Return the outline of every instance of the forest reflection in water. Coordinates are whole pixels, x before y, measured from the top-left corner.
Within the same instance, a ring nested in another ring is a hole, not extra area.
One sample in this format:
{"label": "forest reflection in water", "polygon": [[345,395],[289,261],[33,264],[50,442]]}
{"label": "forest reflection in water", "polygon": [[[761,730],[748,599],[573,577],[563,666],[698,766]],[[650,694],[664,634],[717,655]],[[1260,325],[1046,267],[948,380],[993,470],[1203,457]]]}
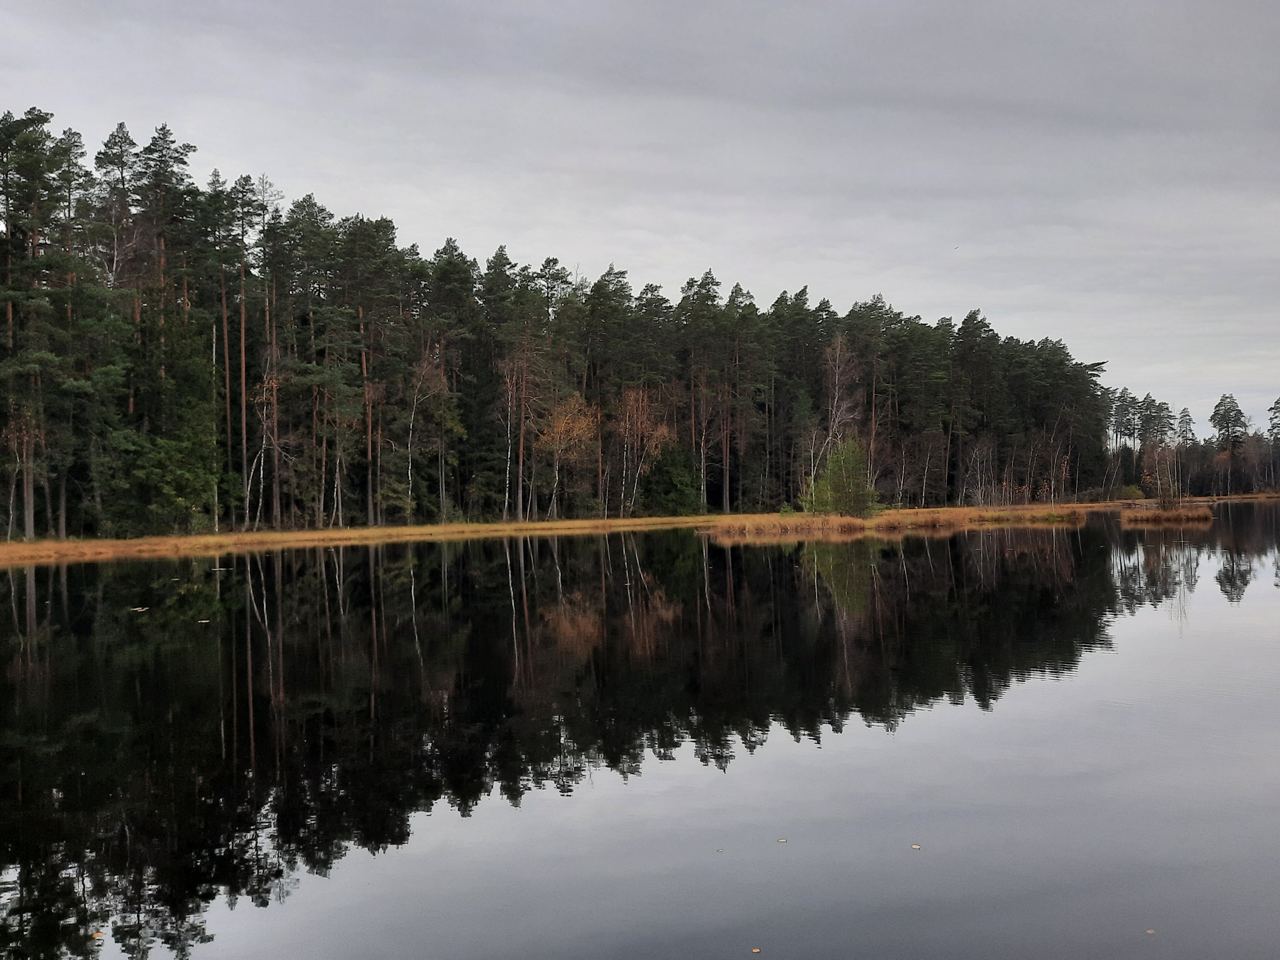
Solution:
{"label": "forest reflection in water", "polygon": [[690,533],[299,551],[222,559],[14,570],[0,579],[6,613],[0,725],[0,946],[12,956],[92,955],[106,935],[128,955],[143,956],[157,943],[182,956],[206,941],[205,910],[217,898],[266,905],[285,898],[305,872],[327,874],[351,846],[377,851],[409,841],[411,815],[444,803],[466,815],[482,803],[518,803],[532,789],[572,792],[596,768],[631,776],[688,746],[702,763],[723,768],[761,747],[772,730],[819,742],[853,722],[893,729],[940,700],[992,709],[1013,682],[1070,673],[1089,652],[1110,646],[1109,625],[1143,607],[1166,605],[1176,617],[1207,578],[1229,603],[1280,584],[1277,510],[1237,504],[1212,529],[1127,531],[1101,518],[1080,530],[994,530],[896,542],[808,543],[786,548],[718,547]]}

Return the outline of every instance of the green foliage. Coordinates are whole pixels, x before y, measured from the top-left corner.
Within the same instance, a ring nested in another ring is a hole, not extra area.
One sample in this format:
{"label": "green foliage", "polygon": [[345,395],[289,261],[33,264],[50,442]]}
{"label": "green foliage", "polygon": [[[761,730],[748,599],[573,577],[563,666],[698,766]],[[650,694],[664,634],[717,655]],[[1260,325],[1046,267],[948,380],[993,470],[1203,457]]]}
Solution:
{"label": "green foliage", "polygon": [[1225,393],[1217,402],[1209,419],[1211,424],[1217,432],[1217,441],[1220,449],[1227,450],[1234,454],[1240,449],[1248,432],[1249,422],[1233,395]]}
{"label": "green foliage", "polygon": [[685,453],[677,448],[668,448],[658,457],[649,471],[641,480],[641,494],[645,514],[656,516],[681,516],[697,514],[701,509],[696,470]]}
{"label": "green foliage", "polygon": [[862,444],[853,436],[835,444],[802,500],[803,508],[809,512],[861,517],[869,516],[875,505],[875,494],[868,483],[868,459]]}
{"label": "green foliage", "polygon": [[[55,135],[49,112],[0,115],[0,451],[11,466],[8,526],[17,536],[125,534],[255,526],[314,527],[595,514],[773,510],[818,496],[833,509],[862,512],[875,497],[897,505],[998,504],[1073,498],[1079,491],[1147,483],[1160,492],[1243,490],[1278,484],[1280,427],[1255,435],[1229,394],[1213,415],[1220,450],[1196,442],[1190,413],[1099,384],[1103,364],[1077,361],[1061,341],[1002,338],[979,311],[926,323],[876,296],[841,312],[803,287],[761,307],[748,290],[705,271],[685,282],[674,300],[613,264],[594,280],[573,276],[555,257],[520,265],[501,246],[480,263],[450,237],[430,255],[401,243],[388,217],[336,217],[311,194],[286,204],[266,177],[214,175],[200,188],[187,172],[194,149],[164,124],[140,142],[119,124],[95,153],[71,130]],[[856,428],[863,440],[869,493],[829,476],[806,493],[815,456],[842,465],[831,444]]]}

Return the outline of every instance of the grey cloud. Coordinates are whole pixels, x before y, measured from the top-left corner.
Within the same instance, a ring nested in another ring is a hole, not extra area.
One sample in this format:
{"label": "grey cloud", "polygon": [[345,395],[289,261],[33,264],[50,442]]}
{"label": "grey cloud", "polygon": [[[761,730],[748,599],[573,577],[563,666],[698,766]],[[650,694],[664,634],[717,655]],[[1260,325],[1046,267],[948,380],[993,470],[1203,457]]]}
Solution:
{"label": "grey cloud", "polygon": [[7,106],[43,105],[96,142],[121,118],[140,136],[163,119],[199,147],[197,171],[267,171],[292,197],[311,190],[337,212],[385,213],[396,218],[402,239],[430,250],[451,233],[479,258],[504,241],[524,261],[555,255],[591,275],[612,262],[670,288],[710,265],[727,282],[740,279],[763,302],[803,284],[841,306],[878,292],[926,320],[982,307],[1001,331],[1027,337],[1062,337],[1082,358],[1110,360],[1110,379],[1190,407],[1203,420],[1219,391],[1234,390],[1257,421],[1280,389],[1276,304],[1280,299],[1280,124],[1279,9],[1265,2],[941,2],[775,3],[761,0],[517,2],[161,2],[68,0],[51,10],[0,13],[10,55],[0,71]]}

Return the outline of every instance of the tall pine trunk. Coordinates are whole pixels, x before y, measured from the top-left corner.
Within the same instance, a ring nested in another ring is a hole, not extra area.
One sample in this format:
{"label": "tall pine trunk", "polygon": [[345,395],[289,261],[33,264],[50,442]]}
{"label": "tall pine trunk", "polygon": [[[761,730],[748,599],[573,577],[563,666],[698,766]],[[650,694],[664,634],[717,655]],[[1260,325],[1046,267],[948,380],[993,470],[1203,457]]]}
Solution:
{"label": "tall pine trunk", "polygon": [[722,451],[722,513],[730,513],[730,433],[731,429],[730,410],[727,394],[724,405],[721,443]]}
{"label": "tall pine trunk", "polygon": [[524,484],[524,472],[526,437],[526,405],[527,401],[525,359],[522,357],[519,369],[520,384],[519,389],[519,421],[517,451],[516,491],[516,521],[522,521],[525,516],[525,507],[523,494]]}
{"label": "tall pine trunk", "polygon": [[34,454],[32,441],[29,434],[24,434],[22,441],[22,463],[21,467],[23,494],[23,519],[24,539],[30,541],[35,539],[35,491],[33,458]]}
{"label": "tall pine trunk", "polygon": [[244,526],[248,528],[250,521],[249,486],[250,482],[249,474],[247,416],[247,343],[246,266],[243,256],[240,263],[240,343],[240,416],[241,464],[244,505]]}
{"label": "tall pine trunk", "polygon": [[361,371],[363,387],[365,426],[366,430],[366,521],[370,526],[374,524],[374,470],[373,445],[372,400],[369,373],[369,358],[363,307],[357,307],[357,314],[361,344]]}
{"label": "tall pine trunk", "polygon": [[[225,267],[219,264],[220,306],[222,334],[222,354],[225,424],[225,437],[226,469],[231,470],[234,463],[234,440],[232,424],[232,407],[229,326]],[[228,516],[234,525],[234,502],[228,504]]]}

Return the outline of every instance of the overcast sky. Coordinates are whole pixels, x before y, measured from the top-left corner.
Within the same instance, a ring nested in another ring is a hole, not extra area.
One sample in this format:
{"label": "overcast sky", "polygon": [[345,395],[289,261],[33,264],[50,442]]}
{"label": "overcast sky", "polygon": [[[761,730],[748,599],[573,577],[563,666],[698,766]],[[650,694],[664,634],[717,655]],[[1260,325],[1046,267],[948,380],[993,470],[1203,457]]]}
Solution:
{"label": "overcast sky", "polygon": [[277,0],[250,2],[99,0],[0,1],[0,109],[39,105],[84,134],[92,151],[120,119],[141,142],[162,121],[198,147],[193,172],[267,173],[291,199],[310,191],[337,213],[386,214],[428,254],[449,234],[481,261],[501,242],[522,263],[553,255],[591,277],[615,261],[636,283],[661,282],[673,298],[681,281],[710,267],[727,286],[740,280],[762,305],[805,284],[840,308],[879,292],[904,311],[930,321],[980,307],[1002,334],[1063,338],[1081,360],[1109,360],[1108,382],[1190,407],[1202,424],[1219,393],[1232,390],[1257,423],[1280,390],[1280,5],[1268,0],[1117,2],[898,0],[831,2],[539,0]]}

